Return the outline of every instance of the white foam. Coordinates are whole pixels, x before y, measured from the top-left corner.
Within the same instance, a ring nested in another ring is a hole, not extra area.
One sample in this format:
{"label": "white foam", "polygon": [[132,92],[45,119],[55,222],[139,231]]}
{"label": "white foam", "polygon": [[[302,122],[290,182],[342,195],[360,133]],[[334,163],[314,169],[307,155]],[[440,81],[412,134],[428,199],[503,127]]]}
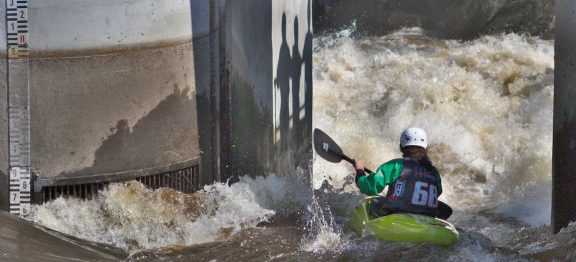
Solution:
{"label": "white foam", "polygon": [[[532,226],[548,222],[550,212],[546,208],[550,193],[552,114],[553,87],[550,79],[554,64],[552,42],[519,35],[485,36],[469,42],[439,40],[423,37],[420,29],[408,29],[388,36],[377,38],[352,39],[348,30],[329,38],[315,39],[314,125],[329,133],[351,157],[367,160],[367,167],[375,168],[381,163],[398,156],[398,136],[406,126],[420,126],[429,132],[431,158],[442,171],[444,192],[441,198],[456,208],[465,211],[477,208],[493,208],[505,215],[519,218]],[[329,207],[321,207],[316,198],[311,197],[310,186],[299,173],[289,177],[268,176],[255,178],[241,177],[240,182],[229,187],[219,183],[205,187],[204,192],[188,196],[166,189],[152,191],[137,183],[113,184],[95,200],[60,199],[33,208],[32,219],[40,224],[83,239],[115,245],[129,251],[179,245],[189,245],[209,242],[225,238],[244,228],[253,227],[275,215],[291,214],[308,206],[308,233],[302,240],[301,247],[304,251],[320,253],[344,250],[349,243],[329,209],[346,214],[351,205],[332,202]],[[353,169],[348,163],[334,164],[318,159],[314,164],[313,188],[320,189],[325,182],[345,193],[358,193],[353,181]],[[351,199],[351,194],[331,193],[328,198],[338,199],[335,195]],[[462,252],[466,255],[478,251],[475,247],[465,247]]]}
{"label": "white foam", "polygon": [[[533,198],[548,202],[549,189],[547,185],[551,178],[551,151],[554,59],[553,42],[527,36],[511,34],[481,37],[472,41],[439,40],[425,37],[419,29],[407,29],[388,36],[353,39],[346,33],[315,40],[314,124],[335,139],[349,156],[366,160],[368,167],[374,169],[383,162],[399,157],[398,138],[402,130],[409,126],[420,126],[428,132],[430,156],[442,172],[444,192],[442,198],[458,209],[490,208],[506,203],[511,211],[518,207],[526,211],[521,213],[505,212],[511,216],[515,216],[536,225],[549,220],[549,212],[542,212],[543,205],[533,203]],[[314,161],[314,173],[322,175],[314,177],[314,187],[319,188],[325,178],[336,187],[344,184],[345,176],[354,176],[351,165],[344,163],[337,165],[323,161]],[[529,187],[539,190],[524,190]]]}
{"label": "white foam", "polygon": [[266,177],[241,177],[239,182],[230,186],[218,183],[205,187],[203,192],[199,192],[192,195],[186,195],[173,190],[164,188],[154,191],[137,182],[112,184],[95,199],[85,201],[73,198],[59,198],[53,201],[33,208],[31,219],[41,225],[87,240],[114,245],[129,251],[164,247],[174,245],[189,245],[210,242],[227,237],[241,229],[252,227],[278,213],[289,214],[305,207],[306,201],[310,198],[306,194],[308,185],[299,176],[279,177],[272,174]]}

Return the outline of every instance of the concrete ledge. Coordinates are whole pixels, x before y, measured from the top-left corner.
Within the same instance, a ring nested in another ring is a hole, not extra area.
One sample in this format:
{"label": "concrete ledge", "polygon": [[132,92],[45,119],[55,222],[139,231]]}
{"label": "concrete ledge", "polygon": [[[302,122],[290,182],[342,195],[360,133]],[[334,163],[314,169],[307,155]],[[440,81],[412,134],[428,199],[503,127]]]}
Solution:
{"label": "concrete ledge", "polygon": [[199,165],[199,157],[197,157],[189,160],[155,167],[117,172],[93,175],[75,176],[63,176],[48,178],[38,178],[34,186],[35,191],[40,191],[42,187],[49,186],[74,185],[92,183],[97,183],[112,182],[125,181],[144,176],[160,174]]}

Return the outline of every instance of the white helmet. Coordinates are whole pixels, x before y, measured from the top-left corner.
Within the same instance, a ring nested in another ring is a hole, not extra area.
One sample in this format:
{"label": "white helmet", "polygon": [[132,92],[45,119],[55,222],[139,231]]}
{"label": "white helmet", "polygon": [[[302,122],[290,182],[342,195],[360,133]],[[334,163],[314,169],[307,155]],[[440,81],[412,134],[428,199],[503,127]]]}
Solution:
{"label": "white helmet", "polygon": [[400,139],[400,147],[403,148],[407,146],[419,146],[424,148],[425,150],[427,147],[427,136],[424,130],[420,128],[415,127],[411,127],[406,129],[402,132]]}

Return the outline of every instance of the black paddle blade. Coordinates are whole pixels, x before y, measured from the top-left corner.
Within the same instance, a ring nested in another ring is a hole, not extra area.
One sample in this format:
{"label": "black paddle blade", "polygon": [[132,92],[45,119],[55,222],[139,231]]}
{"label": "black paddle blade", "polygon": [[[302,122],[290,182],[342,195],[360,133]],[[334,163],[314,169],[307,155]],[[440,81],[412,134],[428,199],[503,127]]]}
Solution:
{"label": "black paddle blade", "polygon": [[325,133],[319,129],[315,128],[313,134],[314,138],[314,148],[317,154],[326,160],[330,162],[337,163],[341,161],[344,157],[342,149]]}

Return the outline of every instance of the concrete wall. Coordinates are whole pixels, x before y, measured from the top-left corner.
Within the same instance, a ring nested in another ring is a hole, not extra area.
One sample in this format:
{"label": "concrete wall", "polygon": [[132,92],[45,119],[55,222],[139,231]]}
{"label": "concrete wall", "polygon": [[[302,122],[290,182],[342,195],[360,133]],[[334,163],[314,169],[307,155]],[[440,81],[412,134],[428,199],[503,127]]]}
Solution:
{"label": "concrete wall", "polygon": [[558,0],[556,4],[555,61],[554,113],[553,156],[553,187],[552,210],[552,224],[555,233],[563,227],[567,226],[569,222],[576,220],[576,179],[576,73],[576,1],[568,0]]}
{"label": "concrete wall", "polygon": [[[204,67],[196,69],[196,76],[198,107],[198,114],[202,116],[199,122],[200,144],[203,165],[202,172],[211,174],[211,180],[222,180],[241,175],[263,175],[271,172],[288,174],[297,166],[306,167],[311,157],[312,74],[311,23],[311,1],[210,0],[204,2],[202,10],[208,10],[197,16],[194,8],[192,12],[193,28],[196,24],[196,18],[207,22],[211,29],[206,38],[195,39],[195,61],[199,60],[198,54],[203,57]],[[282,14],[287,16],[290,22],[283,26],[288,32],[288,37],[283,42],[282,29]],[[294,20],[298,17],[298,44],[294,39]],[[281,46],[290,53],[279,60]],[[277,80],[278,76],[284,81],[280,85]],[[207,74],[200,70],[210,70],[210,74]],[[297,55],[293,56],[295,47]]]}
{"label": "concrete wall", "polygon": [[[185,0],[158,1],[79,1],[72,3],[61,1],[31,2],[29,8],[30,34],[30,94],[31,122],[31,167],[42,177],[90,175],[154,167],[187,160],[196,156],[198,149],[195,133],[194,88],[189,2]],[[169,131],[183,129],[176,136]],[[150,128],[157,125],[164,128]]]}
{"label": "concrete wall", "polygon": [[192,24],[194,35],[194,63],[201,66],[195,67],[195,71],[197,91],[197,112],[200,117],[198,122],[201,162],[201,173],[205,183],[210,183],[214,181],[220,181],[220,98],[220,76],[222,72],[220,58],[220,45],[221,25],[220,21],[223,16],[224,6],[225,0],[210,0],[208,1],[191,1],[192,5]]}
{"label": "concrete wall", "polygon": [[[26,63],[28,75],[16,84],[12,78],[0,85],[0,107],[7,109],[7,83],[11,83],[12,91],[27,89],[30,109],[30,168],[37,178],[36,191],[41,187],[129,179],[133,177],[179,169],[201,156],[201,184],[246,174],[291,173],[297,165],[306,169],[311,157],[312,95],[312,56],[311,1],[201,0],[77,1],[54,0],[30,2],[28,12],[30,57],[15,63]],[[1,110],[0,119],[4,124],[0,132],[0,166],[3,183],[7,183],[8,164],[6,110]],[[6,66],[0,72],[6,80]],[[0,193],[5,195],[7,186],[2,186]],[[3,53],[7,42],[2,38]]]}
{"label": "concrete wall", "polygon": [[297,166],[307,169],[311,157],[312,93],[312,60],[311,1],[305,0],[294,1],[228,0],[225,6],[222,48],[221,60],[225,70],[221,76],[221,137],[221,164],[223,177],[242,175],[260,175],[272,172],[282,174],[291,174]]}
{"label": "concrete wall", "polygon": [[222,173],[226,177],[249,174],[254,175],[261,175],[266,171],[271,171],[271,162],[273,158],[272,125],[273,104],[272,95],[273,90],[272,81],[272,37],[272,1],[244,0],[231,0],[226,2],[223,47],[225,74],[221,91],[222,103],[221,111],[224,117],[221,122],[222,131]]}
{"label": "concrete wall", "polygon": [[101,51],[107,53],[115,49],[137,48],[166,45],[173,45],[178,42],[189,41],[191,37],[190,10],[190,0],[169,0],[165,1],[149,0],[128,1],[108,0],[93,1],[89,0],[52,0],[50,1],[30,1],[29,6],[31,52],[38,54],[60,52],[64,56],[69,56],[75,53],[79,53]]}
{"label": "concrete wall", "polygon": [[280,161],[274,162],[279,173],[291,173],[294,166],[288,163],[292,163],[308,172],[312,154],[311,146],[312,142],[312,69],[312,0],[302,0],[300,1],[289,1],[281,2],[273,1],[272,26],[273,61],[274,69],[273,73],[274,85],[274,139],[276,146],[276,153]]}
{"label": "concrete wall", "polygon": [[69,176],[101,174],[155,167],[188,160],[196,156],[198,152],[194,92],[194,81],[191,44],[187,43],[165,48],[124,51],[120,53],[94,56],[31,58],[30,63],[31,165],[36,173],[41,177]]}
{"label": "concrete wall", "polygon": [[[193,32],[190,0],[92,1],[88,0],[74,1],[56,0],[52,1],[30,1],[28,5],[29,37],[28,83],[30,114],[30,168],[38,178],[37,185],[44,186],[55,184],[113,180],[119,172],[126,177],[147,174],[141,170],[158,170],[169,171],[198,158],[199,149],[196,107],[196,89],[193,38],[210,31],[199,19],[196,28],[199,33]],[[2,81],[0,92],[0,120],[3,124],[0,130],[0,167],[3,184],[6,180],[7,163],[6,82]],[[5,27],[2,22],[1,52],[6,55]],[[0,77],[6,79],[5,67],[1,66]],[[2,186],[0,193],[5,194],[6,186]],[[12,93],[18,87],[12,83]]]}
{"label": "concrete wall", "polygon": [[488,1],[468,0],[455,1],[451,0],[431,0],[427,1],[415,0],[316,0],[314,3],[316,32],[321,33],[328,31],[339,30],[343,27],[350,27],[354,20],[358,32],[376,35],[384,35],[401,28],[418,26],[428,31],[433,35],[449,38],[471,38],[481,34],[492,32],[519,32],[553,37],[554,0],[492,0]]}

